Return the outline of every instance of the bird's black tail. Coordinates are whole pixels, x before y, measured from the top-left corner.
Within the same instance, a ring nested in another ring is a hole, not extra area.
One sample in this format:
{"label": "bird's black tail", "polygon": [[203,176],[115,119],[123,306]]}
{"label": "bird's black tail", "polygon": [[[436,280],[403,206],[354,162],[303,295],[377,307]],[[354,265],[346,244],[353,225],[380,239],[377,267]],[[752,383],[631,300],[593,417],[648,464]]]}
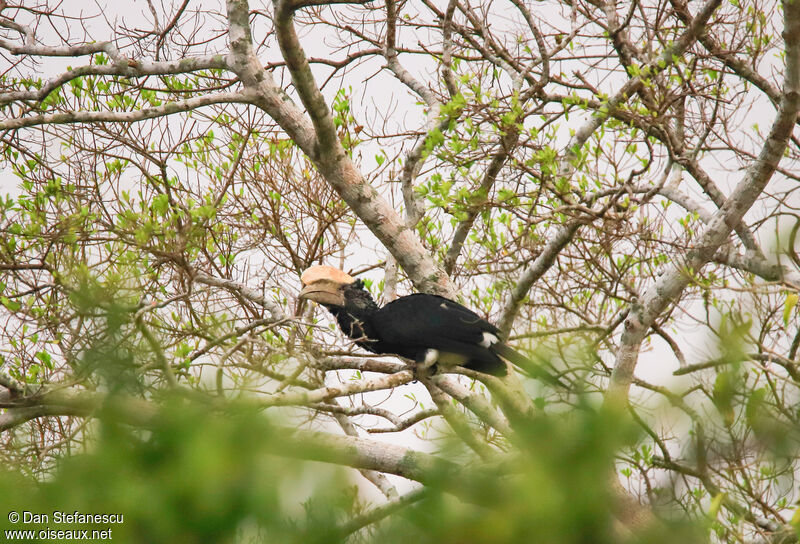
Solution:
{"label": "bird's black tail", "polygon": [[500,342],[491,346],[491,349],[517,367],[528,376],[558,387],[567,388],[559,379],[553,376],[539,365],[529,359],[506,344]]}

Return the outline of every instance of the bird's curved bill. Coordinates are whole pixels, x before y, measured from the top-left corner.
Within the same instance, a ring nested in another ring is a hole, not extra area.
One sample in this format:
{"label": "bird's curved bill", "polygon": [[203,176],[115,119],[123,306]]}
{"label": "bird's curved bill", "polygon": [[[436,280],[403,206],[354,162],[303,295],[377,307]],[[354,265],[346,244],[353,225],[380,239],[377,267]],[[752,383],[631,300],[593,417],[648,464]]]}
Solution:
{"label": "bird's curved bill", "polygon": [[320,285],[312,284],[304,287],[299,294],[299,298],[311,300],[320,304],[331,306],[344,306],[345,302],[344,297],[340,290],[331,285]]}

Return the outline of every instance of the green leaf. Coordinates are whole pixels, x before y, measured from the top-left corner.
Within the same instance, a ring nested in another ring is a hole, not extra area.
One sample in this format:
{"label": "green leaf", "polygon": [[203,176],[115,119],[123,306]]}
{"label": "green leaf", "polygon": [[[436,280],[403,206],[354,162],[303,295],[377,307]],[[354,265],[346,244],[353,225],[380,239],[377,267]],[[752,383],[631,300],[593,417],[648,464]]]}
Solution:
{"label": "green leaf", "polygon": [[35,357],[41,361],[49,369],[53,369],[52,359],[51,355],[47,352],[43,351],[40,351],[35,354]]}
{"label": "green leaf", "polygon": [[716,519],[718,513],[724,499],[726,495],[724,492],[719,492],[712,500],[709,508],[708,515],[710,519]]}
{"label": "green leaf", "polygon": [[788,327],[789,321],[793,310],[798,302],[798,293],[787,293],[784,306],[783,317],[784,325]]}
{"label": "green leaf", "polygon": [[167,210],[169,205],[168,196],[165,194],[158,194],[153,200],[151,208],[156,214],[160,215],[164,215]]}
{"label": "green leaf", "polygon": [[790,525],[794,527],[796,532],[800,535],[800,507],[795,510],[795,511],[789,523]]}
{"label": "green leaf", "polygon": [[0,303],[9,310],[15,312],[21,308],[21,303],[18,301],[13,300],[13,301],[8,298],[3,296],[4,297],[0,297]]}

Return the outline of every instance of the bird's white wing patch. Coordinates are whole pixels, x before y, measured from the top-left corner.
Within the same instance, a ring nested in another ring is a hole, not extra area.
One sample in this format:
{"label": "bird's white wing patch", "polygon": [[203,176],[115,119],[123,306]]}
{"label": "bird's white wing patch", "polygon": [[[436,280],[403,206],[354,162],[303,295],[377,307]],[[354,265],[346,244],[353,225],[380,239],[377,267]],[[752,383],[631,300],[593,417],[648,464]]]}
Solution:
{"label": "bird's white wing patch", "polygon": [[419,366],[424,369],[429,367],[436,363],[439,358],[440,354],[438,350],[434,349],[427,349],[423,360]]}
{"label": "bird's white wing patch", "polygon": [[443,352],[436,349],[429,348],[425,352],[424,358],[417,366],[418,369],[427,369],[436,364],[445,367],[450,367],[460,365],[464,365],[470,359],[466,356],[453,353]]}
{"label": "bird's white wing patch", "polygon": [[483,338],[480,344],[482,347],[487,348],[497,343],[498,343],[499,339],[493,334],[488,332],[482,332]]}

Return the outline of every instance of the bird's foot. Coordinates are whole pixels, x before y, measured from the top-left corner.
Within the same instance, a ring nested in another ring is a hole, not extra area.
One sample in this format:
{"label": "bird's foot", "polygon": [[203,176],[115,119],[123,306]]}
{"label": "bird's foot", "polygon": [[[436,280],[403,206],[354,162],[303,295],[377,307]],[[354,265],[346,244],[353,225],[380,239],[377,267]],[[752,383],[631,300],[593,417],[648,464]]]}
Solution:
{"label": "bird's foot", "polygon": [[435,349],[428,349],[418,353],[413,366],[415,381],[428,378],[432,376],[438,372],[438,367],[439,351]]}
{"label": "bird's foot", "polygon": [[423,380],[431,377],[439,373],[439,364],[433,364],[428,366],[420,365],[415,365],[413,370],[415,381]]}

